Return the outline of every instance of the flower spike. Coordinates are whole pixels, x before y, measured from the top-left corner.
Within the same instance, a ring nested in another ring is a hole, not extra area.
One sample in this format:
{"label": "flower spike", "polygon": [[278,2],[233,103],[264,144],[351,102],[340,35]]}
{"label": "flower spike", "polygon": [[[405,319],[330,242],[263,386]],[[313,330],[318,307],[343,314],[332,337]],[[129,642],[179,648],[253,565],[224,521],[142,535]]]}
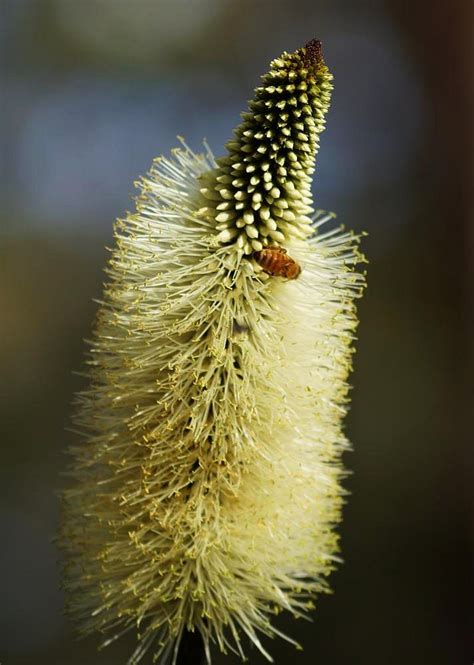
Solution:
{"label": "flower spike", "polygon": [[216,159],[208,147],[197,155],[183,142],[170,158],[160,157],[140,182],[135,211],[115,224],[115,239],[88,360],[89,387],[77,397],[75,421],[85,438],[70,450],[72,483],[63,493],[63,515],[59,543],[64,555],[64,579],[70,615],[78,621],[84,634],[100,631],[106,645],[132,630],[138,643],[127,664],[136,665],[150,649],[161,665],[181,663],[190,644],[199,645],[208,664],[212,645],[245,658],[243,638],[247,638],[270,660],[259,636],[284,637],[272,623],[272,616],[283,609],[301,617],[311,608],[314,595],[328,590],[326,579],[338,560],[336,527],[342,504],[340,456],[349,445],[342,431],[357,318],[354,304],[364,288],[364,277],[354,269],[363,260],[356,236],[341,229],[322,230],[332,216],[313,211],[311,182],[320,133],[329,104],[332,77],[322,57],[321,44],[315,40],[293,53],[284,53],[272,63],[223,157]]}

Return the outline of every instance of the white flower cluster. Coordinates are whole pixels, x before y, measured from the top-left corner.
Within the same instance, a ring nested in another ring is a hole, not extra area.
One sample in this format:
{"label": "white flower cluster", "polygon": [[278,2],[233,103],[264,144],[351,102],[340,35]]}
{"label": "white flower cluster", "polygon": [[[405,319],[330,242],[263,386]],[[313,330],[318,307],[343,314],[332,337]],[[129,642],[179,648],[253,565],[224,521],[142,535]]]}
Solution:
{"label": "white flower cluster", "polygon": [[[171,159],[157,158],[148,176],[141,180],[136,212],[115,224],[115,241],[88,362],[90,386],[78,399],[76,421],[85,438],[71,450],[73,485],[63,493],[63,515],[60,543],[65,559],[64,576],[70,614],[80,622],[83,632],[106,632],[106,645],[128,631],[136,631],[138,642],[129,664],[137,663],[149,648],[162,663],[176,662],[181,637],[186,630],[200,630],[209,663],[211,642],[244,656],[241,638],[246,635],[268,658],[257,634],[280,635],[271,622],[272,614],[284,609],[301,616],[310,606],[314,593],[327,590],[325,578],[336,562],[337,538],[332,528],[341,516],[340,454],[348,445],[340,427],[347,401],[347,379],[356,324],[354,299],[360,295],[364,279],[353,268],[361,260],[355,236],[336,229],[321,231],[330,216],[308,215],[312,206],[309,181],[322,122],[317,86],[329,86],[327,70],[308,90],[300,88],[296,106],[292,90],[259,90],[228,157],[216,162],[209,150],[197,156],[184,143]],[[249,255],[271,241],[282,243],[303,268],[298,279],[288,280],[263,273]],[[313,45],[273,62],[270,76],[283,70],[286,62],[295,63],[300,83],[311,66],[321,69],[321,59],[311,56]],[[260,107],[267,94],[287,99],[286,105],[271,105],[273,130],[267,129]],[[248,145],[267,146],[264,162],[244,147]],[[287,161],[280,163],[280,145]]]}

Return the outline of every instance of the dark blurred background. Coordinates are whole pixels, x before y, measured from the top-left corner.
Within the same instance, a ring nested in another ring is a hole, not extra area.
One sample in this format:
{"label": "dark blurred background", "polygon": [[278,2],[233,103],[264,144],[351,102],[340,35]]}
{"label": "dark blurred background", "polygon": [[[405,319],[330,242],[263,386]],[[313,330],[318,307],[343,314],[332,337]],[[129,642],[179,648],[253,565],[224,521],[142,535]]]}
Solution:
{"label": "dark blurred background", "polygon": [[[302,653],[282,642],[268,645],[278,665],[437,665],[472,664],[473,530],[472,491],[472,353],[474,298],[472,190],[473,2],[324,0],[266,2],[237,0],[0,0],[1,14],[0,364],[2,447],[0,658],[2,665],[120,665],[131,651],[126,640],[98,654],[95,639],[77,642],[63,613],[55,547],[51,542],[57,528],[59,473],[65,465],[64,451],[75,436],[67,431],[72,396],[82,385],[78,371],[100,290],[113,219],[132,206],[133,181],[148,170],[153,157],[174,147],[179,133],[198,151],[204,136],[218,155],[270,59],[315,37],[323,41],[326,60],[336,77],[333,104],[323,138],[314,189],[318,207],[334,210],[348,227],[370,232],[363,246],[369,259],[368,290],[361,306],[352,406],[346,428],[355,448],[344,460],[353,473],[346,483],[349,498],[341,531],[344,563],[331,579],[335,594],[320,598],[313,624],[282,618],[280,625],[305,645]],[[216,653],[215,665],[237,663]],[[264,661],[251,649],[250,663]]]}

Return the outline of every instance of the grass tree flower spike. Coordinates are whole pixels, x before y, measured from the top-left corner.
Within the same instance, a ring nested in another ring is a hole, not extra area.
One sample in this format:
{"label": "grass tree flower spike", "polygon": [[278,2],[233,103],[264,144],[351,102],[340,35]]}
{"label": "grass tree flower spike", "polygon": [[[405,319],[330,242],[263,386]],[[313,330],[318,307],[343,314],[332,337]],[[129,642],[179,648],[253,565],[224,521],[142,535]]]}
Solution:
{"label": "grass tree flower spike", "polygon": [[259,637],[281,635],[271,620],[282,609],[301,617],[308,611],[316,594],[328,590],[326,579],[337,560],[337,536],[333,530],[341,514],[341,453],[348,447],[341,425],[346,409],[353,339],[357,322],[354,304],[365,282],[354,266],[362,260],[357,237],[340,229],[322,230],[331,216],[313,212],[311,185],[319,139],[330,100],[332,77],[323,59],[318,40],[292,53],[284,53],[272,62],[222,158],[215,159],[207,146],[202,154],[194,154],[185,144],[169,158],[158,158],[139,186],[136,210],[117,222],[105,289],[88,358],[89,387],[78,398],[76,422],[85,438],[71,450],[73,484],[63,492],[63,516],[60,536],[69,613],[80,622],[83,632],[103,632],[105,645],[133,630],[138,644],[128,663],[138,663],[149,649],[160,663],[176,663],[183,634],[199,634],[209,663],[211,642],[224,652],[234,650],[243,658],[247,638],[271,660]]}

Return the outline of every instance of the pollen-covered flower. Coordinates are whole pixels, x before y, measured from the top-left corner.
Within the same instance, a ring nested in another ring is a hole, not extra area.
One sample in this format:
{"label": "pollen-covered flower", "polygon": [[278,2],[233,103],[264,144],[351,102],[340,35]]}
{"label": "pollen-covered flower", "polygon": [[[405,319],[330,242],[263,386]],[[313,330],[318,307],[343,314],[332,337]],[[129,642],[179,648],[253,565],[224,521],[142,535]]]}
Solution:
{"label": "pollen-covered flower", "polygon": [[354,301],[363,288],[363,277],[353,269],[361,259],[356,237],[339,229],[322,230],[330,215],[313,214],[311,184],[319,138],[330,99],[332,77],[324,63],[319,42],[273,60],[223,157],[215,159],[208,148],[196,155],[185,144],[169,158],[158,158],[140,185],[136,211],[115,224],[115,244],[107,270],[108,280],[99,310],[88,363],[90,387],[78,397],[76,421],[85,438],[71,450],[73,485],[63,493],[63,516],[60,543],[65,556],[64,575],[69,611],[86,632],[103,631],[106,645],[128,631],[135,631],[138,645],[128,663],[137,663],[149,648],[160,662],[175,662],[184,631],[200,631],[209,663],[211,642],[244,656],[242,637],[247,636],[266,656],[258,636],[280,634],[271,622],[275,611],[288,610],[297,616],[306,613],[316,592],[327,591],[326,577],[337,559],[337,538],[333,529],[341,513],[341,452],[348,446],[340,425],[346,410],[349,372],[356,319]]}

